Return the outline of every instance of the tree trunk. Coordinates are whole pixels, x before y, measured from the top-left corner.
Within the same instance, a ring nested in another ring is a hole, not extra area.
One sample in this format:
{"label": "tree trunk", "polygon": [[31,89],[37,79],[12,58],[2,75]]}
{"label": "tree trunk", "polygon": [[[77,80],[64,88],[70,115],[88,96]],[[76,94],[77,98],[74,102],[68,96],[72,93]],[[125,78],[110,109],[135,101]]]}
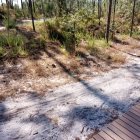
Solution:
{"label": "tree trunk", "polygon": [[115,20],[116,12],[116,8],[117,0],[114,0],[114,5],[113,18],[112,31],[113,29],[112,38],[114,38],[115,34]]}
{"label": "tree trunk", "polygon": [[133,6],[132,17],[131,29],[130,33],[130,37],[132,37],[133,33],[134,20],[135,14],[136,1],[137,0],[134,0]]}
{"label": "tree trunk", "polygon": [[111,19],[112,5],[112,0],[109,0],[109,5],[108,18],[107,23],[106,36],[107,44],[109,40],[110,27]]}
{"label": "tree trunk", "polygon": [[99,25],[100,27],[101,21],[101,0],[98,0],[98,13]]}
{"label": "tree trunk", "polygon": [[94,15],[95,11],[95,0],[92,0],[92,5],[93,11],[92,9]]}
{"label": "tree trunk", "polygon": [[35,29],[34,18],[33,11],[32,7],[33,9],[32,5],[32,1],[30,0],[29,1],[29,8],[31,16],[32,22],[33,31],[35,32],[36,31]]}
{"label": "tree trunk", "polygon": [[21,0],[21,7],[23,11],[23,1]]}

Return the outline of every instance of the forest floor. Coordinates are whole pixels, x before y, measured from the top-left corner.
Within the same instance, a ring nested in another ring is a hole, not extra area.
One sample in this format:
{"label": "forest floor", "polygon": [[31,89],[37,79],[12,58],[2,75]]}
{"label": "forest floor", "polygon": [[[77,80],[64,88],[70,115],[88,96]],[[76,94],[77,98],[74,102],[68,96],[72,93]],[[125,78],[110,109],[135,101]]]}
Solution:
{"label": "forest floor", "polygon": [[[44,139],[49,140],[84,140],[89,138],[96,133],[101,127],[117,118],[120,115],[125,112],[140,99],[140,41],[132,38],[123,38],[119,36],[112,44],[110,50],[115,53],[122,53],[126,58],[126,64],[113,64],[96,58],[88,64],[88,61],[80,58],[76,61],[69,57],[66,60],[65,56],[61,57],[54,44],[53,51],[49,49],[46,56],[45,52],[41,52],[41,55],[37,55],[34,59],[19,59],[13,63],[1,64],[0,71],[0,86],[1,90],[0,117],[0,140],[7,140],[20,139],[27,140],[40,140]],[[44,72],[42,69],[44,64],[46,68]],[[86,57],[91,57],[88,53]],[[57,53],[53,53],[55,49]],[[51,75],[47,75],[51,71]],[[74,71],[78,69],[78,73]],[[48,60],[46,65],[46,60]],[[86,65],[84,68],[83,65]]]}
{"label": "forest floor", "polygon": [[[15,58],[5,59],[0,61],[0,91],[1,89],[0,96],[0,100],[4,100],[5,98],[18,95],[27,91],[36,91],[39,95],[43,96],[47,92],[53,89],[66,84],[94,78],[95,76],[99,75],[103,72],[106,72],[112,69],[118,68],[127,61],[125,56],[123,53],[116,50],[112,47],[105,48],[105,49],[101,51],[105,53],[100,55],[101,57],[91,54],[84,48],[83,44],[80,45],[83,47],[79,47],[76,51],[76,56],[71,56],[67,54],[67,52],[60,48],[60,43],[54,41],[50,41],[45,44],[45,47],[40,46],[40,42],[37,38],[38,34],[24,28],[20,28],[19,32],[28,38],[31,42],[27,43],[27,47],[29,43],[31,46],[29,50],[28,48],[29,57],[23,58],[18,58],[20,57]],[[32,41],[34,43],[30,44]],[[113,57],[113,61],[111,57]]]}

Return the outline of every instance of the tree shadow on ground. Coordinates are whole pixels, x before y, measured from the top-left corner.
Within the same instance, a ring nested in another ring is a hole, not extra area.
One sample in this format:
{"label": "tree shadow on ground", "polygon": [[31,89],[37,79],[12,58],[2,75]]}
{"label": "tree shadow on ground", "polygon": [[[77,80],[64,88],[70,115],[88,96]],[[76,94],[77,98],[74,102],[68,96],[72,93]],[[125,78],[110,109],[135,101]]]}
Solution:
{"label": "tree shadow on ground", "polygon": [[135,64],[129,67],[128,65],[128,68],[127,68],[130,73],[136,78],[134,79],[140,80],[140,64]]}
{"label": "tree shadow on ground", "polygon": [[[107,102],[109,98],[106,94],[105,96],[101,91],[100,93],[100,89],[97,89],[92,86],[89,85],[86,81],[81,79],[76,76],[75,76],[71,73],[74,73],[68,68],[60,61],[56,58],[54,53],[52,52],[59,53],[60,53],[59,49],[56,48],[58,47],[53,47],[54,44],[54,46],[59,44],[50,43],[50,45],[48,42],[47,47],[43,47],[43,48],[39,50],[42,51],[43,51],[57,63],[55,64],[57,64],[62,68],[65,73],[66,73],[71,77],[78,82],[80,82],[90,93],[99,98],[105,102]],[[115,101],[115,100],[111,103],[110,102],[110,106],[112,104],[113,105]],[[123,105],[125,104],[120,102],[120,105],[124,106]],[[42,54],[38,52],[38,55],[40,55]],[[25,35],[23,31],[22,34],[24,34],[26,37],[26,33]],[[37,40],[35,41],[39,42],[39,40]],[[125,44],[124,41],[123,43]],[[117,103],[118,105],[118,100]],[[40,43],[36,43],[38,44]]]}
{"label": "tree shadow on ground", "polygon": [[[24,123],[28,124],[31,122],[37,125],[41,125],[40,127],[41,131],[43,131],[46,133],[51,134],[52,129],[56,129],[56,131],[65,132],[65,131],[70,132],[72,128],[72,127],[76,121],[84,123],[84,125],[88,128],[93,128],[93,124],[95,126],[102,126],[107,123],[117,118],[118,114],[116,113],[112,113],[113,111],[107,109],[101,106],[102,107],[91,107],[87,105],[88,106],[75,106],[64,115],[67,119],[67,123],[63,127],[63,129],[58,127],[59,126],[52,122],[51,118],[47,116],[48,115],[42,112],[47,112],[47,106],[48,105],[57,101],[56,100],[55,97],[53,100],[45,101],[41,101],[40,97],[39,95],[38,97],[36,92],[29,92],[31,91],[27,92],[29,95],[29,99],[33,101],[37,106],[37,111],[40,111],[30,116],[25,118],[19,123],[24,124]],[[44,51],[47,55],[53,59],[63,70],[66,73],[78,82],[80,82],[84,88],[83,90],[85,90],[86,88],[87,93],[88,95],[88,93],[103,101],[103,103],[106,103],[109,108],[113,108],[115,110],[121,110],[125,105],[126,101],[122,102],[118,101],[120,100],[112,99],[110,101],[110,97],[106,94],[100,89],[96,88],[95,85],[91,85],[86,81],[80,79],[80,78],[73,76],[71,71],[62,63],[58,60],[52,52],[46,48]],[[1,111],[0,116],[0,122],[5,122],[6,115],[5,117],[6,108],[4,104],[0,104]],[[65,95],[60,95],[59,99],[57,99],[59,103],[67,103],[67,90],[65,90]],[[138,69],[130,69],[130,72],[134,74],[135,77],[139,79],[137,74],[134,73],[139,73],[139,67],[138,65]],[[56,135],[48,137],[51,139],[53,137],[57,139],[60,135],[54,136]],[[36,132],[35,135],[39,135],[39,132]],[[56,106],[52,104],[52,108]],[[45,111],[44,109],[44,105],[45,106],[46,109]],[[5,128],[0,128],[1,130]],[[122,107],[121,109],[118,107]],[[95,121],[97,124],[95,125]],[[58,93],[61,94],[61,93],[62,92]],[[37,98],[37,103],[36,101]],[[16,114],[18,113],[17,111]],[[105,119],[103,118],[106,117]]]}
{"label": "tree shadow on ground", "polygon": [[[67,104],[67,99],[72,98],[68,96],[70,96],[70,93],[67,97],[67,91],[66,89],[64,94],[58,92],[58,94],[60,94],[58,99],[54,98],[50,100],[50,98],[47,102],[47,96],[45,100],[44,97],[40,98],[39,94],[35,93],[36,92],[24,91],[27,92],[28,98],[30,100],[34,103],[33,105],[35,108],[35,112],[30,113],[33,115],[29,115],[20,120],[19,124],[25,125],[26,126],[21,129],[26,129],[27,125],[32,123],[33,125],[33,132],[30,134],[31,138],[41,138],[56,139],[63,139],[62,135],[65,134],[71,133],[71,131],[80,131],[81,135],[89,131],[94,133],[95,134],[97,133],[100,127],[105,125],[106,124],[111,122],[118,117],[118,111],[120,111],[124,106],[125,108],[125,102],[127,102],[128,101],[121,102],[115,99],[111,99],[111,101],[109,100],[111,98],[99,89],[85,81],[79,81],[80,79],[78,81],[82,83],[82,84],[85,88],[82,90],[86,89],[87,93],[88,93],[102,100],[103,102],[104,103],[108,105],[108,108],[103,107],[103,105],[99,107],[93,106],[94,107],[83,105],[73,105],[71,109],[61,116],[62,117],[66,119],[66,123],[63,125],[59,126],[59,124],[55,123],[53,119],[49,116],[48,116],[50,108],[55,108],[57,104],[54,103],[57,102],[60,104]],[[4,104],[0,104],[1,109],[1,118],[0,122],[5,123],[7,120],[7,116],[5,116],[6,108]],[[17,110],[12,117],[11,115],[9,119],[16,119],[13,117],[19,117],[21,109]],[[83,124],[83,128],[78,127],[77,129],[75,125],[76,123],[80,123]],[[28,108],[24,107],[23,110],[27,109],[27,114],[29,113]],[[2,132],[4,128],[1,125],[0,129]],[[119,106],[123,107],[120,110]],[[20,136],[21,134],[22,136],[22,130],[21,132]],[[67,72],[67,68],[65,71]],[[13,131],[12,129],[11,132]]]}
{"label": "tree shadow on ground", "polygon": [[115,43],[118,43],[122,45],[128,45],[130,44],[126,41],[124,41],[116,37],[114,37],[113,40]]}
{"label": "tree shadow on ground", "polygon": [[7,119],[6,115],[5,117],[6,108],[4,104],[2,103],[0,103],[0,123],[3,122],[5,122]]}
{"label": "tree shadow on ground", "polygon": [[[103,107],[98,107],[80,106],[76,106],[71,109],[66,115],[68,118],[67,124],[63,126],[65,130],[66,131],[68,132],[72,131],[70,130],[76,121],[84,123],[85,126],[91,128],[93,127],[93,125],[97,127],[101,126],[112,121],[118,117],[117,111],[123,110],[127,101],[121,102],[115,99],[111,99],[110,101],[110,97],[103,92],[99,89],[94,87],[94,85],[91,85],[87,82],[79,78],[75,77],[71,74],[71,71],[58,60],[55,57],[50,51],[46,50],[45,51],[46,53],[55,60],[56,63],[59,64],[68,75],[77,80],[77,82],[80,82],[90,94],[100,99],[109,107],[113,109],[114,110],[109,110]],[[134,75],[136,79],[140,80],[139,77],[139,73],[140,69],[138,64],[137,67],[135,63],[134,67],[132,66],[126,68],[128,71]],[[62,96],[60,96],[61,102],[66,102],[67,99],[65,97],[67,96],[63,96],[63,99],[62,100]],[[45,125],[45,123],[44,121],[45,126],[46,126],[48,122],[48,118]],[[105,115],[107,117],[104,119]],[[43,105],[42,103],[40,107]],[[116,112],[113,111],[116,110]],[[44,119],[44,114],[43,117]],[[96,122],[97,124],[94,123]],[[35,121],[34,123],[36,123]],[[31,97],[32,99],[32,96]]]}

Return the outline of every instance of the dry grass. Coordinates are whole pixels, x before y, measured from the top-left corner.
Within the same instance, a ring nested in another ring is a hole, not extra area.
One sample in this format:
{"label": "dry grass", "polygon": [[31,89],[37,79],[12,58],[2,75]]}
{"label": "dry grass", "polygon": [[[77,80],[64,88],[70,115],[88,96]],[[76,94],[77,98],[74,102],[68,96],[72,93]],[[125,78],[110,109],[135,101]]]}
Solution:
{"label": "dry grass", "polygon": [[121,54],[114,54],[110,56],[112,57],[111,58],[114,63],[118,63],[123,64],[126,62],[126,57]]}
{"label": "dry grass", "polygon": [[[10,65],[13,67],[20,65],[16,71],[16,73],[12,68],[7,75],[10,80],[9,86],[2,84],[2,91],[0,95],[0,101],[10,96],[14,96],[24,92],[33,91],[38,95],[44,95],[46,91],[67,83],[78,81],[79,79],[83,80],[92,78],[93,73],[99,73],[105,71],[112,70],[112,65],[118,67],[125,62],[125,58],[120,54],[115,53],[104,40],[95,40],[89,39],[88,42],[82,42],[76,49],[76,56],[72,56],[66,51],[65,47],[60,45],[60,43],[53,41],[48,42],[46,41],[44,45],[42,50],[37,45],[39,44],[31,44],[36,46],[30,49],[36,50],[33,55],[26,58],[20,58],[16,60],[17,63]],[[30,33],[31,28],[24,28],[25,33],[28,29]],[[38,35],[37,37],[35,33],[35,39],[38,40]],[[32,34],[28,34],[32,40]],[[57,119],[53,121],[57,123]]]}
{"label": "dry grass", "polygon": [[44,67],[39,65],[35,63],[36,64],[26,66],[24,69],[24,72],[28,74],[30,74],[35,77],[37,76],[42,77],[46,77],[46,71]]}

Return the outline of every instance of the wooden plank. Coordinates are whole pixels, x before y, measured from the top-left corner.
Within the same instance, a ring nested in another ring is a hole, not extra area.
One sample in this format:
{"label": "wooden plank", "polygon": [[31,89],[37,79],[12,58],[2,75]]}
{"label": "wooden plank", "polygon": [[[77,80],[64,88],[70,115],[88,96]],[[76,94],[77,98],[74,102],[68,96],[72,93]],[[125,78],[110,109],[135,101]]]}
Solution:
{"label": "wooden plank", "polygon": [[138,104],[134,106],[137,108],[140,109],[140,104]]}
{"label": "wooden plank", "polygon": [[126,115],[133,117],[135,119],[140,122],[140,118],[138,116],[131,112],[127,112]]}
{"label": "wooden plank", "polygon": [[112,125],[116,127],[125,134],[134,140],[140,140],[139,137],[138,137],[128,130],[121,126],[121,125],[114,121],[112,124]]}
{"label": "wooden plank", "polygon": [[120,120],[121,120],[135,129],[140,132],[140,127],[134,123],[122,116],[121,118],[120,116]]}
{"label": "wooden plank", "polygon": [[[135,110],[132,109],[129,111],[133,113],[139,117],[140,117],[140,114],[135,111]],[[139,120],[140,120],[140,119],[139,118]]]}
{"label": "wooden plank", "polygon": [[[96,134],[93,138],[96,140],[104,140],[101,136],[97,134],[97,136]],[[91,138],[90,140],[92,140]]]}
{"label": "wooden plank", "polygon": [[131,121],[137,125],[140,126],[140,122],[130,116],[129,116],[125,114],[123,116]]}
{"label": "wooden plank", "polygon": [[140,100],[139,103],[136,105],[140,107]]}
{"label": "wooden plank", "polygon": [[140,114],[140,109],[136,108],[137,107],[133,107],[131,108]]}
{"label": "wooden plank", "polygon": [[[96,140],[95,138],[91,138],[87,140]],[[98,140],[98,139],[97,140]]]}
{"label": "wooden plank", "polygon": [[140,104],[137,104],[134,106],[140,108]]}
{"label": "wooden plank", "polygon": [[104,128],[103,127],[102,131],[97,134],[98,135],[93,136],[93,140],[140,140],[140,103],[131,108],[128,112],[124,114],[118,119],[113,122]]}
{"label": "wooden plank", "polygon": [[106,133],[102,131],[98,133],[100,134],[99,135],[105,139],[103,140],[113,140],[113,138],[106,134]]}
{"label": "wooden plank", "polygon": [[110,136],[114,138],[112,139],[119,140],[124,140],[117,135],[115,134],[117,133],[115,133],[106,127],[106,128],[103,129],[102,131],[103,131],[109,135]]}
{"label": "wooden plank", "polygon": [[120,130],[116,127],[111,124],[110,123],[107,127],[112,131],[114,132],[119,136],[125,140],[132,140],[132,138],[131,138],[125,134]]}
{"label": "wooden plank", "polygon": [[121,125],[126,129],[133,133],[134,134],[138,137],[140,138],[140,134],[138,130],[137,132],[137,130],[133,128],[129,125],[119,119],[114,122],[116,122]]}

